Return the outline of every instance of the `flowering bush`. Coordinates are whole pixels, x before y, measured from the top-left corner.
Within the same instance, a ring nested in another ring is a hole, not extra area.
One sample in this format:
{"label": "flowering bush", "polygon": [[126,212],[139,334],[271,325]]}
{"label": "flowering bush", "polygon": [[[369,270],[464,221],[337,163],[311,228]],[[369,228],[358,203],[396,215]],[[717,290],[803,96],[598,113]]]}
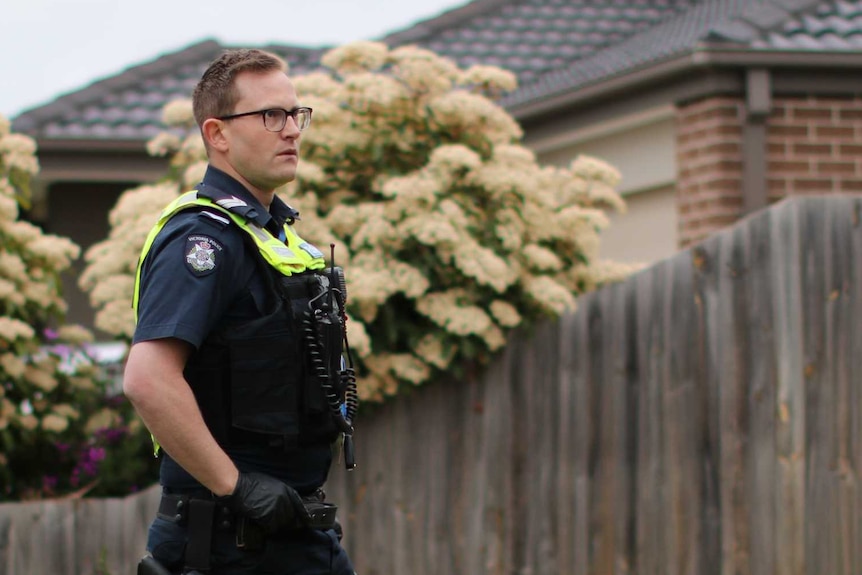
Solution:
{"label": "flowering bush", "polygon": [[[505,344],[511,329],[574,309],[576,295],[624,276],[630,269],[597,260],[599,233],[608,221],[603,210],[625,208],[614,188],[620,176],[609,164],[581,156],[566,167],[539,166],[533,153],[521,145],[522,129],[492,98],[515,87],[514,75],[498,68],[477,65],[465,70],[427,50],[407,46],[390,50],[382,43],[358,42],[329,51],[321,61],[326,70],[292,78],[304,104],[314,108],[314,124],[302,137],[303,153],[297,180],[278,192],[304,216],[296,226],[301,236],[323,248],[336,244],[336,264],[345,266],[348,283],[349,336],[359,368],[361,397],[375,400],[396,393],[400,384],[421,384],[438,372],[457,370],[470,361],[483,361]],[[80,282],[99,308],[98,327],[129,338],[134,326],[129,306],[137,255],[162,206],[201,179],[206,163],[203,145],[193,125],[190,102],[172,102],[163,111],[167,125],[188,127],[185,139],[166,132],[149,143],[151,154],[172,155],[172,175],[159,185],[138,188],[123,195],[111,214],[112,235],[85,255],[89,265]]]}
{"label": "flowering bush", "polygon": [[50,326],[61,324],[66,305],[60,294],[60,275],[78,255],[80,249],[67,239],[45,234],[37,227],[19,218],[19,208],[29,206],[29,181],[38,170],[33,139],[10,132],[9,122],[0,115],[0,500],[43,497],[78,492],[109,495],[125,493],[134,482],[154,480],[152,463],[145,458],[139,461],[128,458],[129,445],[140,445],[143,441],[127,444],[121,440],[129,434],[143,435],[142,427],[123,398],[112,398],[106,393],[108,381],[101,376],[103,371],[86,348],[93,335],[81,326],[63,325],[53,330]]}

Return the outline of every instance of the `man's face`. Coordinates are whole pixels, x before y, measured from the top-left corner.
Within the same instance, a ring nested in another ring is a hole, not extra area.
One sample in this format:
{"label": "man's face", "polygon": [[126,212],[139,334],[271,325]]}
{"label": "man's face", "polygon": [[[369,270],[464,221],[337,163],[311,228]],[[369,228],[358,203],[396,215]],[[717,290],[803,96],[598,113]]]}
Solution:
{"label": "man's face", "polygon": [[[225,134],[230,144],[225,158],[235,171],[254,191],[269,192],[295,179],[298,164],[300,132],[293,118],[288,117],[284,128],[279,132],[271,132],[266,129],[261,115],[253,115],[226,121]],[[264,73],[244,72],[235,77],[235,84],[239,98],[232,113],[240,113],[275,108],[291,110],[299,105],[295,89],[291,81],[282,71]]]}

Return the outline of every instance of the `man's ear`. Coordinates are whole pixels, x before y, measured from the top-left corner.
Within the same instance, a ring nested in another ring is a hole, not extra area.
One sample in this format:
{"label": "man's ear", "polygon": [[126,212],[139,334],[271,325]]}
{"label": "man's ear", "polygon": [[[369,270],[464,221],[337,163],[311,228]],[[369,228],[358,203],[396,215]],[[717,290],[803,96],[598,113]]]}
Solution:
{"label": "man's ear", "polygon": [[201,130],[202,136],[208,147],[224,153],[228,148],[228,143],[225,131],[226,125],[223,121],[213,118],[209,118],[202,123]]}

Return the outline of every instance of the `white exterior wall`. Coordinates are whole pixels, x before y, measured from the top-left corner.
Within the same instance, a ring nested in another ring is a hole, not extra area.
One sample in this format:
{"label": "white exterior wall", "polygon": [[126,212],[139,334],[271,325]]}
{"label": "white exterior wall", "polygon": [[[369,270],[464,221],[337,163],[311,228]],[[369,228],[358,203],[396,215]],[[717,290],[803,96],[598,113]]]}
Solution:
{"label": "white exterior wall", "polygon": [[640,262],[649,264],[672,255],[678,250],[678,223],[675,190],[675,181],[677,173],[675,131],[673,109],[668,107],[645,112],[564,134],[529,143],[541,163],[566,166],[579,154],[591,155],[608,162],[621,172],[622,180],[618,189],[628,204],[626,214],[610,214],[611,226],[602,233],[601,257],[624,262]]}
{"label": "white exterior wall", "polygon": [[609,227],[601,233],[600,256],[604,259],[632,263],[641,263],[650,264],[675,254],[677,250],[677,213],[675,187],[670,186],[626,196],[628,211],[624,214],[611,214]]}

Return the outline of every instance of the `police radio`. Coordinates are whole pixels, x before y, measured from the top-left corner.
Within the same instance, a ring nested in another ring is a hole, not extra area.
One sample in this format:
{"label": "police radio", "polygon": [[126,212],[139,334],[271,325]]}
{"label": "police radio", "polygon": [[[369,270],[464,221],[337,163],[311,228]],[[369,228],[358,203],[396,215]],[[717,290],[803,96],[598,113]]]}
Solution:
{"label": "police radio", "polygon": [[353,437],[353,425],[359,404],[354,365],[346,331],[346,307],[347,290],[343,269],[334,264],[334,244],[330,244],[331,252],[331,267],[319,276],[322,288],[309,302],[309,307],[303,315],[302,322],[304,334],[313,372],[324,392],[334,424],[343,435],[343,445],[346,469],[351,470],[356,467]]}

